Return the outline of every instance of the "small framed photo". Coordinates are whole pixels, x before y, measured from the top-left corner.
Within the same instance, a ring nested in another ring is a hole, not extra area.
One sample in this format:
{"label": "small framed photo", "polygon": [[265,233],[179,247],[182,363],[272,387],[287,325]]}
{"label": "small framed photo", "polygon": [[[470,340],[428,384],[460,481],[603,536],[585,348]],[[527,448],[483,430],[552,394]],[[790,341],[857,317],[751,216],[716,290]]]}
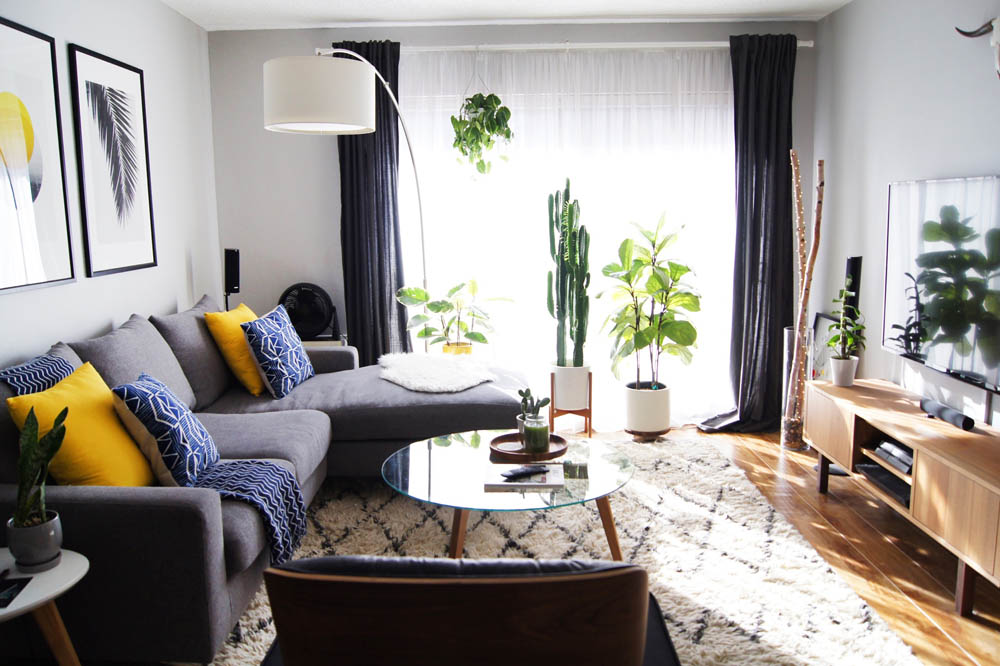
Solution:
{"label": "small framed photo", "polygon": [[0,17],[0,290],[64,282],[74,278],[64,177],[64,159],[54,38]]}
{"label": "small framed photo", "polygon": [[830,314],[820,312],[814,314],[813,327],[813,342],[811,379],[828,381],[830,376],[830,360],[834,351],[826,343],[828,336],[828,330],[829,324],[836,322],[837,318]]}
{"label": "small framed photo", "polygon": [[77,45],[69,44],[69,57],[83,225],[87,275],[91,277],[156,266],[157,262],[151,195],[143,71],[137,68]]}

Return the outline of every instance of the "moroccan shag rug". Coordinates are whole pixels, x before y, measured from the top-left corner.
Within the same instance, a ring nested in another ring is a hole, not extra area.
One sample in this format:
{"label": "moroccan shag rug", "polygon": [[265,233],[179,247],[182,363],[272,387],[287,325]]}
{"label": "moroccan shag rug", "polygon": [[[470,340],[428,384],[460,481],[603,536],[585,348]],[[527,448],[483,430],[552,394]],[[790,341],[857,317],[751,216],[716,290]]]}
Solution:
{"label": "moroccan shag rug", "polygon": [[[881,618],[840,578],[793,526],[778,513],[710,437],[679,431],[655,444],[613,443],[629,455],[638,469],[632,481],[610,498],[625,560],[644,566],[681,660],[686,665],[721,664],[919,664],[918,660]],[[330,554],[361,554],[395,556],[446,556],[452,517],[451,509],[430,506],[398,495],[379,481],[328,482],[309,509],[309,531],[296,557]],[[505,557],[611,559],[596,505],[592,503],[538,512],[471,513],[466,541],[467,558]],[[274,639],[274,627],[263,586],[213,663],[239,666],[259,664]]]}

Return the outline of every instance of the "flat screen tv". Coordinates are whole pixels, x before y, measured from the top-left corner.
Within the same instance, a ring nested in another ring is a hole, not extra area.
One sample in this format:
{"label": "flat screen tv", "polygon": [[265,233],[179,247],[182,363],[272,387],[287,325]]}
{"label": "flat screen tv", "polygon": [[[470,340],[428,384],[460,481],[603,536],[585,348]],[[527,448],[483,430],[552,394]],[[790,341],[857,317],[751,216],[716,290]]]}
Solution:
{"label": "flat screen tv", "polygon": [[882,344],[885,349],[989,390],[1000,391],[1000,176],[898,182],[890,183],[888,214]]}

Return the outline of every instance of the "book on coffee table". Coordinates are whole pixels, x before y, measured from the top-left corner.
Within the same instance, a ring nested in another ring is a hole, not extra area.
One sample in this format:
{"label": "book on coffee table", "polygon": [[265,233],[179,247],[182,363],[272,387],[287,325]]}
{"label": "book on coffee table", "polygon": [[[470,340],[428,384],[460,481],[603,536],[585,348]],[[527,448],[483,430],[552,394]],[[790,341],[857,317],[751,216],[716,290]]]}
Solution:
{"label": "book on coffee table", "polygon": [[512,481],[507,481],[502,473],[517,469],[523,466],[516,464],[491,464],[487,466],[484,489],[487,492],[527,491],[532,492],[562,489],[565,485],[563,465],[559,463],[537,465],[545,468],[545,471],[526,477],[522,477]]}

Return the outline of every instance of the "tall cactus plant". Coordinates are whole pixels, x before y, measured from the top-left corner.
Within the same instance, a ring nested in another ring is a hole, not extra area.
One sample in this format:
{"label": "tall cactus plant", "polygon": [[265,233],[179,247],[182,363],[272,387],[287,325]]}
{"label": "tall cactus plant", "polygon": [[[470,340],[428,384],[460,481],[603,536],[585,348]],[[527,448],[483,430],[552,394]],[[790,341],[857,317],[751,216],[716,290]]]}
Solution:
{"label": "tall cactus plant", "polygon": [[567,178],[565,189],[548,196],[549,236],[550,254],[555,264],[555,270],[548,273],[547,305],[549,313],[557,320],[557,365],[565,367],[570,365],[567,361],[567,338],[573,342],[572,367],[579,367],[584,365],[583,351],[589,319],[589,297],[586,293],[590,283],[589,258],[590,237],[586,227],[579,224],[580,210],[579,202],[570,198],[570,182]]}

